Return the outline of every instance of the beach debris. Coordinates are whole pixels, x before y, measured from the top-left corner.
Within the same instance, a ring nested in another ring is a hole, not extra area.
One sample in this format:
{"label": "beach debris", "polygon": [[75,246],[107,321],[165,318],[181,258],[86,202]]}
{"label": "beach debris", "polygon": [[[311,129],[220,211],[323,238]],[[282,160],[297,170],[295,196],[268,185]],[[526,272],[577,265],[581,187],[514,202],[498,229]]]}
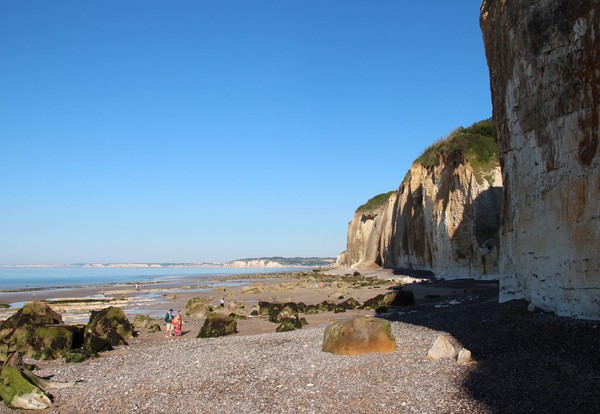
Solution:
{"label": "beach debris", "polygon": [[472,361],[472,357],[471,353],[468,349],[462,348],[461,348],[458,353],[456,363],[458,365],[463,365],[468,363]]}
{"label": "beach debris", "polygon": [[9,353],[17,351],[25,355],[38,359],[54,359],[59,358],[72,349],[79,347],[83,344],[84,332],[83,325],[65,325],[61,316],[47,305],[40,301],[27,303],[12,316],[0,324],[0,343],[4,344],[0,348],[0,359],[5,361]]}
{"label": "beach debris", "polygon": [[428,352],[425,358],[427,360],[436,360],[444,358],[455,358],[457,354],[455,347],[451,343],[447,335],[439,335],[433,345]]}
{"label": "beach debris", "polygon": [[202,338],[219,337],[237,333],[237,323],[235,319],[221,313],[215,312],[208,313],[205,321],[197,337],[198,338]]}
{"label": "beach debris", "polygon": [[396,341],[391,332],[391,326],[389,321],[377,318],[359,317],[355,317],[350,319],[336,322],[328,326],[325,330],[322,351],[338,354],[352,356],[368,353],[377,352],[387,353],[396,351]]}
{"label": "beach debris", "polygon": [[206,298],[198,297],[194,297],[186,303],[184,310],[184,314],[188,317],[192,319],[200,319],[206,317],[206,315],[214,310],[213,306],[210,300]]}
{"label": "beach debris", "polygon": [[30,369],[24,362],[19,351],[9,354],[0,371],[0,396],[7,405],[12,408],[27,409],[45,409],[52,406],[51,396],[45,390],[55,388],[66,388],[74,385],[74,382],[63,383],[59,382],[51,381],[41,378],[32,373]]}

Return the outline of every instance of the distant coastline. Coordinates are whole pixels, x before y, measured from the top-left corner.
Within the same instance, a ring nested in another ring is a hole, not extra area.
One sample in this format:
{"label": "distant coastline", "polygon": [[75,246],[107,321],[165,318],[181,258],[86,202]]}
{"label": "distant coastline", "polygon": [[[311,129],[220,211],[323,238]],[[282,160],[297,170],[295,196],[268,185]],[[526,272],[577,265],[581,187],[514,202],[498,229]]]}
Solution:
{"label": "distant coastline", "polygon": [[138,268],[147,269],[170,268],[226,268],[230,267],[239,268],[302,267],[308,267],[313,266],[317,267],[332,266],[335,262],[335,258],[327,257],[295,257],[291,258],[283,257],[260,257],[258,258],[252,258],[238,259],[227,262],[209,262],[187,263],[168,262],[162,263],[158,262],[142,263],[82,263],[60,264],[16,264],[12,265],[0,264],[0,268]]}

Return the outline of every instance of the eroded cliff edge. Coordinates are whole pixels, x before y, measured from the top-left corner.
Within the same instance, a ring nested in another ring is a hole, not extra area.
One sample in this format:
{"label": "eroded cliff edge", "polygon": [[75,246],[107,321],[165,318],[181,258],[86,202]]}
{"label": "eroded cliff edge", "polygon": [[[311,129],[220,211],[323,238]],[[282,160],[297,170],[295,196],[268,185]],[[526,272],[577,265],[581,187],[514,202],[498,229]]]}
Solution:
{"label": "eroded cliff edge", "polygon": [[595,0],[483,1],[481,12],[481,24],[490,74],[494,120],[497,127],[504,185],[504,196],[500,240],[500,301],[524,297],[538,307],[561,315],[600,320],[600,162],[599,151],[600,81],[600,2]]}
{"label": "eroded cliff edge", "polygon": [[340,267],[363,268],[375,266],[390,268],[406,268],[433,271],[438,277],[451,278],[498,278],[498,240],[499,218],[502,193],[502,183],[493,123],[489,120],[480,122],[468,128],[459,128],[445,140],[432,145],[414,163],[398,190],[377,196],[358,209],[349,225],[347,244],[347,250],[339,256],[336,265]]}

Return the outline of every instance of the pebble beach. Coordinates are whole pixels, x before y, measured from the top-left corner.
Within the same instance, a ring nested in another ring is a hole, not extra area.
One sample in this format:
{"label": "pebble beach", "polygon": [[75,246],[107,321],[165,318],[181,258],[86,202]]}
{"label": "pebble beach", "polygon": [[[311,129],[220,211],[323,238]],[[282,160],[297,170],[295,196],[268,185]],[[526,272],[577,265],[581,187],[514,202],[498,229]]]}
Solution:
{"label": "pebble beach", "polygon": [[[597,322],[572,320],[527,310],[527,303],[519,301],[497,304],[497,283],[459,280],[409,284],[404,288],[414,290],[417,303],[379,316],[390,320],[396,343],[396,352],[367,354],[352,357],[330,354],[321,350],[325,327],[336,320],[358,315],[375,317],[374,312],[358,311],[346,315],[330,313],[313,315],[305,329],[289,332],[275,333],[273,323],[263,320],[240,321],[240,333],[222,338],[196,338],[202,320],[186,320],[183,336],[166,338],[162,332],[153,333],[141,332],[126,345],[82,363],[66,364],[63,360],[37,361],[36,375],[61,382],[76,381],[73,387],[49,390],[55,405],[44,413],[399,413],[427,413],[600,412],[600,358],[597,351],[600,346]],[[472,352],[473,362],[458,366],[453,359],[426,360],[425,356],[439,335],[446,335],[457,349],[465,347]],[[336,293],[321,289],[295,287],[289,290],[265,290],[256,297],[319,301]],[[363,300],[384,291],[384,286],[366,288],[351,292]],[[229,297],[243,298],[240,290],[234,290]],[[0,406],[0,412],[15,412],[4,406]],[[382,272],[379,277],[390,278],[390,272]],[[218,298],[221,292],[212,292],[211,297]]]}

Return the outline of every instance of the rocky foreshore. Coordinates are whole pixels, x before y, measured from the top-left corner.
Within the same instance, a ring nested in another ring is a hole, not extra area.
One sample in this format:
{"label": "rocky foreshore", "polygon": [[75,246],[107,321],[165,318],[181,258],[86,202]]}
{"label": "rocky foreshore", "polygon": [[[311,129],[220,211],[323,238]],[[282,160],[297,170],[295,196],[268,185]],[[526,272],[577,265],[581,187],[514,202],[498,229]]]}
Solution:
{"label": "rocky foreshore", "polygon": [[[261,326],[270,330],[258,335],[259,330],[217,338],[196,338],[203,320],[186,320],[183,337],[167,339],[162,332],[152,333],[143,330],[125,345],[84,362],[67,364],[63,360],[37,361],[36,375],[60,382],[76,382],[73,387],[51,390],[54,406],[45,413],[203,413],[500,413],[504,412],[585,413],[600,412],[600,364],[598,323],[561,318],[528,307],[524,301],[497,304],[497,282],[457,281],[424,282],[404,287],[414,291],[417,305],[393,309],[381,316],[391,321],[391,329],[396,341],[396,352],[367,354],[350,357],[322,352],[325,329],[334,318],[348,318],[346,314],[325,313],[301,330],[289,332],[274,332],[277,324],[256,317],[239,322],[251,325],[261,319]],[[447,336],[456,348],[469,348],[474,361],[459,366],[453,358],[427,360],[426,356],[439,335]],[[379,292],[371,286],[360,290],[372,296]],[[2,404],[0,412],[14,412]]]}

